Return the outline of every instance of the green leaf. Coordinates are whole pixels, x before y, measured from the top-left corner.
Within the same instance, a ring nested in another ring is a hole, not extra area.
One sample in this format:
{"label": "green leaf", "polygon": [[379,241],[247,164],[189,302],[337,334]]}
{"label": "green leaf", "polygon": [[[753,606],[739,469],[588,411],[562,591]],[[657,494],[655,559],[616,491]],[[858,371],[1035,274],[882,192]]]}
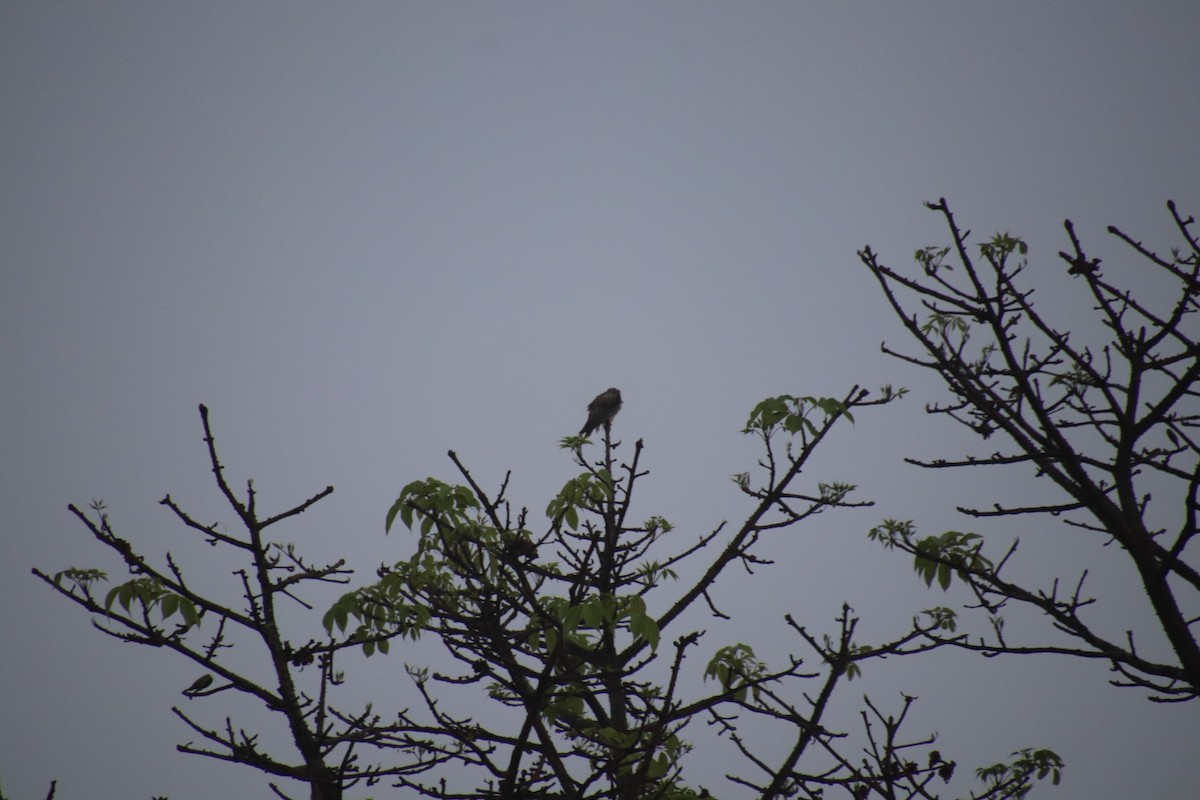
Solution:
{"label": "green leaf", "polygon": [[569,635],[576,630],[582,617],[583,609],[582,605],[574,605],[567,608],[562,617],[562,622],[565,633]]}
{"label": "green leaf", "polygon": [[605,726],[596,732],[599,739],[608,745],[613,747],[622,748],[628,747],[633,744],[637,736],[636,732],[630,731],[620,731],[613,727],[609,726]]}
{"label": "green leaf", "polygon": [[322,622],[327,632],[332,633],[334,627],[344,633],[347,629],[349,618],[349,609],[354,606],[355,598],[353,594],[348,594],[339,599],[326,613],[322,618]]}
{"label": "green leaf", "polygon": [[834,417],[840,415],[844,416],[853,423],[853,418],[842,401],[836,398],[825,397],[823,398],[804,398],[822,411],[828,417]]}
{"label": "green leaf", "polygon": [[585,624],[593,628],[599,627],[605,621],[605,608],[599,600],[591,600],[581,605],[582,613],[582,618]]}
{"label": "green leaf", "polygon": [[956,619],[956,612],[952,609],[944,607],[934,607],[936,608],[926,609],[922,613],[930,618],[930,623],[934,629],[943,630],[954,632],[957,626]]}
{"label": "green leaf", "polygon": [[952,576],[951,567],[947,564],[943,563],[943,564],[938,565],[938,579],[940,585],[943,590],[947,590],[951,583]]}
{"label": "green leaf", "polygon": [[[737,689],[739,685],[760,676],[765,671],[765,667],[754,655],[753,649],[747,645],[741,643],[720,648],[709,662],[705,672],[705,680],[715,677],[725,691]],[[746,690],[743,685],[734,697],[740,701],[746,697]]]}
{"label": "green leaf", "polygon": [[[965,568],[984,570],[992,568],[991,561],[980,553],[983,541],[979,534],[949,531],[939,536],[929,536],[915,543],[914,550],[914,569],[929,587],[936,578],[943,590],[948,588],[955,573],[959,573],[960,579],[965,573]],[[902,541],[907,543],[912,532],[908,531],[898,538],[891,538],[892,542]]]}
{"label": "green leaf", "polygon": [[788,415],[787,396],[780,396],[764,399],[756,405],[749,416],[744,430],[748,432],[752,430],[769,430],[775,426]]}
{"label": "green leaf", "polygon": [[97,569],[89,568],[84,569],[78,568],[67,568],[56,573],[53,577],[53,582],[60,587],[64,578],[70,581],[74,584],[85,589],[93,582],[101,580],[107,580],[107,576],[105,572]]}
{"label": "green leaf", "polygon": [[655,620],[646,614],[639,612],[630,614],[630,631],[636,637],[645,641],[656,651],[660,638],[660,630]]}
{"label": "green leaf", "polygon": [[[394,502],[387,513],[385,524],[385,533],[389,532],[398,513],[399,513],[407,508],[405,499],[401,497]],[[409,513],[402,518],[405,525],[411,528],[411,509],[408,509]]]}
{"label": "green leaf", "polygon": [[194,603],[187,599],[181,597],[179,605],[180,611],[183,617],[185,625],[189,627],[196,626],[199,622],[199,617]]}

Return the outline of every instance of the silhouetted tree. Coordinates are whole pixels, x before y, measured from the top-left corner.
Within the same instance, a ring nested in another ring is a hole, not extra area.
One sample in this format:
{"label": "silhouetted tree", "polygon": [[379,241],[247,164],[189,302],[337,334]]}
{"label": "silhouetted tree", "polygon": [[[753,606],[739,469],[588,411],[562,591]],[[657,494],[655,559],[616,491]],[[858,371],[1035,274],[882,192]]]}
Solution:
{"label": "silhouetted tree", "polygon": [[[338,800],[346,787],[386,774],[389,769],[359,765],[353,723],[340,721],[329,704],[329,693],[341,680],[334,657],[346,647],[360,648],[363,642],[345,637],[294,644],[288,637],[281,605],[287,602],[311,611],[302,594],[313,584],[346,583],[350,572],[341,560],[329,565],[311,565],[293,546],[268,539],[268,530],[307,510],[334,490],[328,487],[291,509],[265,516],[257,506],[254,485],[248,481],[244,500],[228,484],[217,453],[206,407],[199,408],[209,459],[218,488],[237,519],[236,529],[198,522],[168,496],[161,501],[192,536],[237,554],[243,566],[236,571],[242,594],[240,604],[194,584],[169,552],[163,565],[153,564],[115,531],[101,502],[93,502],[90,515],[72,504],[69,509],[103,545],[120,555],[133,578],[98,596],[96,587],[108,577],[98,569],[69,568],[51,576],[35,568],[32,572],[58,592],[99,617],[95,628],[120,640],[174,651],[206,672],[182,692],[192,700],[234,690],[285,720],[296,752],[291,758],[263,750],[257,730],[226,717],[223,724],[205,723],[179,706],[171,709],[203,742],[178,745],[180,751],[247,765],[267,774],[308,783],[312,800]],[[420,758],[396,769],[422,769]],[[279,797],[287,797],[279,786],[270,784]]]}
{"label": "silhouetted tree", "polygon": [[[121,557],[132,578],[100,593],[106,574],[90,567],[34,574],[92,614],[100,631],[120,639],[176,652],[205,671],[183,691],[190,701],[236,691],[287,722],[295,753],[268,753],[253,724],[202,722],[197,713],[172,710],[201,739],[178,748],[305,783],[312,798],[341,798],[347,789],[387,784],[436,800],[567,798],[571,800],[683,800],[713,796],[687,774],[694,730],[705,725],[723,735],[737,765],[720,791],[758,798],[931,798],[956,769],[931,738],[904,734],[912,698],[890,713],[866,698],[857,734],[827,728],[833,695],[870,660],[956,647],[991,655],[1047,653],[1108,661],[1117,685],[1143,687],[1157,701],[1189,701],[1200,695],[1200,649],[1196,636],[1200,570],[1190,550],[1200,508],[1200,341],[1192,323],[1200,301],[1200,251],[1192,220],[1167,204],[1183,243],[1164,256],[1114,227],[1141,270],[1115,278],[1084,250],[1069,220],[1065,225],[1070,247],[1059,254],[1104,334],[1093,341],[1044,315],[1028,284],[1026,243],[1005,233],[973,245],[944,200],[929,205],[948,225],[950,244],[918,250],[912,274],[889,267],[868,247],[859,254],[920,352],[884,351],[936,374],[953,398],[926,408],[969,428],[987,444],[981,453],[911,462],[930,469],[1026,469],[1061,493],[1054,503],[959,508],[976,519],[1053,518],[1121,550],[1132,566],[1155,627],[1121,634],[1107,630],[1086,584],[1087,569],[1034,586],[1012,575],[1017,548],[962,531],[920,536],[913,521],[885,519],[870,536],[912,557],[920,577],[947,590],[957,577],[972,593],[966,610],[941,607],[918,613],[911,627],[878,644],[856,640],[858,619],[847,605],[829,632],[815,633],[779,609],[800,653],[769,665],[748,641],[711,649],[696,621],[705,614],[727,619],[713,598],[715,585],[737,585],[729,567],[766,568],[761,542],[822,512],[861,504],[847,483],[808,483],[802,476],[820,445],[857,412],[903,395],[886,387],[876,399],[857,387],[839,399],[785,395],[764,400],[752,412],[743,431],[759,438],[764,452],[755,470],[733,476],[749,503],[739,523],[688,534],[657,514],[636,511],[646,476],[640,439],[627,452],[611,435],[620,393],[598,418],[605,436],[598,452],[580,435],[561,442],[581,471],[548,502],[544,519],[509,504],[507,477],[492,495],[451,451],[461,483],[417,480],[406,486],[386,516],[415,532],[411,555],[378,568],[375,581],[343,594],[321,618],[328,635],[293,645],[281,604],[312,613],[311,589],[350,581],[344,561],[318,566],[266,533],[330,494],[331,487],[274,516],[258,511],[252,483],[241,498],[227,484],[204,406],[201,413],[211,470],[237,525],[202,525],[167,497],[162,502],[189,533],[242,558],[239,599],[196,587],[171,555],[155,565],[113,529],[102,502],[74,513],[97,540]],[[389,653],[399,641],[424,636],[441,644],[450,660],[438,668],[408,666],[411,706],[384,713],[371,703],[351,711],[332,702],[343,676],[334,659]],[[1024,798],[1038,778],[1060,779],[1062,761],[1050,750],[1028,748],[975,773],[984,786],[975,799]],[[1006,630],[1004,611],[1026,606],[1048,617],[1054,636]],[[957,627],[975,610],[989,622],[982,636]]]}
{"label": "silhouetted tree", "polygon": [[[453,452],[449,454],[465,483],[455,486],[431,479],[408,484],[391,510],[388,527],[398,518],[420,535],[412,558],[381,569],[380,581],[346,596],[330,611],[329,623],[342,630],[354,619],[360,637],[435,635],[462,667],[452,675],[410,670],[425,705],[425,714],[363,724],[363,735],[402,749],[435,754],[457,768],[431,782],[423,776],[399,777],[398,784],[436,798],[682,798],[702,796],[684,784],[683,756],[690,748],[684,731],[697,717],[716,723],[739,749],[750,772],[734,779],[764,798],[795,795],[819,780],[799,766],[807,751],[835,752],[835,735],[821,726],[833,689],[865,660],[884,654],[924,650],[911,644],[940,623],[934,619],[883,645],[867,646],[853,641],[856,620],[848,608],[839,619],[839,635],[823,640],[788,618],[789,624],[818,661],[811,667],[796,657],[774,668],[760,661],[748,643],[721,648],[704,657],[704,674],[716,684],[710,693],[693,697],[684,688],[689,655],[702,650],[703,631],[681,627],[684,613],[705,601],[710,613],[722,617],[709,592],[731,565],[761,566],[756,547],[762,538],[826,510],[851,505],[849,485],[827,484],[805,493],[793,486],[822,439],[855,409],[892,400],[890,391],[876,401],[857,388],[843,399],[779,397],[762,402],[751,415],[746,431],[760,436],[766,447],[761,484],[744,473],[735,479],[754,506],[733,532],[721,525],[700,537],[683,537],[660,515],[632,522],[634,490],[643,477],[641,440],[623,463],[606,424],[603,450],[594,462],[583,457],[584,438],[563,439],[582,471],[548,504],[547,521],[536,532],[525,508],[514,514],[505,497],[507,479],[494,496],[485,491]],[[938,772],[937,766],[897,770],[899,742],[889,739],[873,769],[853,766],[846,757],[818,783],[859,787],[926,782]],[[742,730],[751,720],[775,723],[793,743],[787,757],[775,763],[754,755]],[[472,691],[513,710],[494,722],[479,715],[456,717],[443,709],[445,691]],[[673,584],[684,564],[699,578],[679,589]],[[792,686],[809,682],[818,686],[810,695]]]}
{"label": "silhouetted tree", "polygon": [[[901,731],[913,698],[891,715],[866,700],[860,742],[826,726],[835,691],[858,673],[863,663],[889,655],[914,655],[942,646],[936,635],[952,623],[938,612],[916,617],[910,630],[877,645],[855,640],[857,617],[845,606],[830,634],[816,634],[780,610],[805,655],[768,665],[747,642],[705,650],[704,631],[691,626],[699,613],[725,617],[710,592],[732,567],[765,568],[759,543],[824,511],[867,503],[850,499],[854,486],[835,483],[801,487],[801,475],[821,443],[858,410],[889,402],[901,393],[885,389],[876,400],[857,387],[841,399],[783,396],[767,399],[754,408],[745,427],[765,448],[757,470],[734,476],[751,505],[740,523],[689,536],[656,514],[633,522],[635,488],[645,476],[640,440],[624,462],[606,424],[603,449],[593,461],[584,456],[587,439],[568,436],[562,443],[582,471],[551,500],[540,526],[506,500],[507,478],[493,497],[451,451],[462,485],[420,479],[407,485],[386,517],[389,529],[397,519],[418,534],[411,557],[378,568],[378,580],[344,595],[323,617],[329,638],[292,645],[279,604],[290,603],[302,614],[314,607],[302,594],[316,585],[346,583],[350,572],[342,562],[314,567],[294,547],[268,539],[268,530],[309,508],[332,491],[330,487],[285,512],[265,516],[257,507],[252,483],[240,499],[227,484],[204,406],[201,414],[212,472],[240,532],[200,523],[167,498],[162,501],[190,534],[241,556],[239,602],[196,587],[171,555],[156,566],[116,533],[101,503],[89,514],[70,508],[98,541],[119,554],[133,577],[100,595],[100,570],[73,568],[51,575],[34,570],[49,586],[97,616],[96,627],[118,639],[176,652],[206,671],[183,691],[193,701],[231,690],[255,699],[267,713],[283,715],[292,734],[293,756],[267,752],[251,723],[211,724],[177,707],[172,711],[205,742],[178,748],[308,784],[311,798],[339,798],[351,787],[391,782],[405,793],[437,798],[661,798],[675,800],[713,796],[687,779],[688,727],[698,720],[717,729],[733,747],[732,789],[758,798],[826,797],[837,788],[848,798],[928,798],[954,774],[955,762],[932,748],[934,736],[910,737]],[[390,653],[398,640],[433,636],[460,667],[455,673],[407,666],[417,707],[382,714],[375,703],[350,711],[332,702],[343,676],[333,663],[353,647],[369,655]],[[1062,762],[1051,751],[1030,749],[977,772],[988,800],[1023,797],[1038,777],[1058,777]],[[788,743],[782,756],[760,753],[765,736]],[[692,676],[702,676],[709,690],[697,694]],[[469,698],[470,714],[452,710]]]}
{"label": "silhouetted tree", "polygon": [[[1200,580],[1195,551],[1187,548],[1197,531],[1200,485],[1200,407],[1196,382],[1200,372],[1200,341],[1194,323],[1200,295],[1200,252],[1192,219],[1167,206],[1183,242],[1165,257],[1113,226],[1107,230],[1131,249],[1136,266],[1114,278],[1085,252],[1070,221],[1064,223],[1071,248],[1058,254],[1105,332],[1102,339],[1077,335],[1036,308],[1028,277],[1026,243],[1005,233],[973,246],[943,199],[928,206],[946,220],[951,244],[916,251],[917,270],[906,273],[885,265],[869,247],[859,254],[921,352],[912,356],[884,347],[885,351],[936,374],[954,399],[927,409],[971,429],[986,443],[984,453],[911,462],[932,469],[1025,469],[1056,486],[1061,500],[1045,505],[1003,505],[959,510],[973,517],[1051,517],[1092,535],[1096,546],[1117,545],[1137,572],[1140,591],[1159,628],[1121,635],[1106,630],[1085,582],[1087,570],[1034,587],[1010,576],[1016,542],[996,552],[977,534],[954,531],[920,538],[912,521],[886,520],[871,536],[915,557],[919,573],[947,588],[956,575],[972,590],[974,605],[990,617],[991,633],[979,638],[939,630],[926,635],[932,640],[991,654],[1052,653],[1107,660],[1119,675],[1112,683],[1149,688],[1153,700],[1188,701],[1200,695],[1200,650],[1196,635]],[[1039,610],[1066,639],[1005,631],[1002,611],[1011,604]]]}

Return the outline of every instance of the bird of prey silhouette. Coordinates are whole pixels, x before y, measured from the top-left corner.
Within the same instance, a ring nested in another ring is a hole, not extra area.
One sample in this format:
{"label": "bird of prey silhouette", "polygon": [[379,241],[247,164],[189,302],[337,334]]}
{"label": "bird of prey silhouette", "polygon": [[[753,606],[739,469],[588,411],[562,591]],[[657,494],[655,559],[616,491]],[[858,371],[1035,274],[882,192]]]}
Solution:
{"label": "bird of prey silhouette", "polygon": [[580,435],[585,437],[590,435],[597,427],[610,425],[613,419],[622,407],[622,400],[620,391],[616,388],[610,388],[595,397],[588,406],[588,416],[587,421],[581,430]]}

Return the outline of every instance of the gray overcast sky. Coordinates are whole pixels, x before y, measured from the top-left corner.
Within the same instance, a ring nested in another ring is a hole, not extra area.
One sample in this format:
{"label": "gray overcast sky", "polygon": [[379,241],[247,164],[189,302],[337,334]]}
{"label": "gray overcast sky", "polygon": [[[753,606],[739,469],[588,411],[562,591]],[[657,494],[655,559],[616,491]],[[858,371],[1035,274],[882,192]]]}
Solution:
{"label": "gray overcast sky", "polygon": [[[285,534],[314,553],[346,555],[361,572],[408,553],[404,535],[383,537],[382,516],[404,483],[429,474],[452,477],[444,451],[453,447],[491,487],[513,467],[512,497],[538,513],[573,469],[556,440],[579,429],[588,399],[611,384],[626,395],[618,433],[647,442],[642,514],[664,513],[688,538],[746,510],[727,477],[751,466],[756,450],[737,433],[754,401],[775,393],[841,394],[854,383],[911,385],[913,398],[844,430],[812,477],[856,481],[877,508],[829,518],[779,545],[780,568],[754,579],[756,592],[726,588],[764,627],[737,633],[767,650],[785,610],[820,628],[849,600],[881,636],[934,602],[907,565],[866,544],[864,531],[883,516],[913,517],[928,531],[965,526],[953,504],[1008,489],[903,468],[900,457],[966,449],[966,440],[920,414],[938,387],[878,353],[880,340],[904,341],[854,252],[868,242],[896,265],[945,234],[921,201],[944,196],[975,232],[1013,231],[1031,243],[1034,274],[1059,276],[1063,218],[1074,219],[1089,251],[1117,264],[1124,254],[1103,229],[1113,223],[1164,247],[1172,243],[1164,201],[1200,214],[1198,7],[1194,2],[792,3],[6,3],[0,5],[0,365],[0,653],[0,781],[13,800],[40,797],[57,777],[60,799],[266,796],[258,774],[174,753],[188,733],[169,711],[197,669],[166,654],[115,644],[32,578],[28,569],[94,565],[123,574],[65,509],[103,497],[119,530],[153,553],[208,554],[185,540],[156,501],[168,492],[202,518],[226,519],[209,482],[195,405],[208,403],[230,475],[256,478],[261,503],[283,509],[332,482],[338,492]],[[886,704],[902,689],[922,696],[920,730],[937,731],[968,767],[1030,744],[1055,748],[1069,760],[1067,782],[1048,798],[1179,797],[1200,785],[1197,709],[1156,706],[1108,687],[1101,665],[951,659],[880,666],[869,689]],[[1080,566],[1055,529],[1031,558]],[[1074,315],[1078,299],[1046,290],[1041,300]],[[383,697],[408,691],[394,673],[380,678]],[[1095,573],[1127,578],[1112,561]]]}

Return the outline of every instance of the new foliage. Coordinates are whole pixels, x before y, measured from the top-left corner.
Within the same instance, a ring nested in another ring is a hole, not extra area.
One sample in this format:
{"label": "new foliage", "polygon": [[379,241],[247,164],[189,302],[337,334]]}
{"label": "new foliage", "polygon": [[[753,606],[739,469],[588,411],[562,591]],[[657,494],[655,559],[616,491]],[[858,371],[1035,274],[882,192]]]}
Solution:
{"label": "new foliage", "polygon": [[[695,620],[723,614],[710,592],[732,567],[764,568],[760,542],[823,511],[864,504],[850,499],[854,486],[832,482],[805,489],[800,479],[821,444],[861,409],[890,402],[901,393],[885,389],[876,399],[856,387],[841,399],[785,396],[766,399],[753,410],[744,429],[764,447],[757,469],[733,476],[749,503],[743,520],[698,534],[680,531],[656,513],[634,519],[635,489],[647,476],[640,439],[624,459],[608,425],[598,456],[581,436],[562,440],[580,471],[549,501],[543,516],[510,507],[506,481],[490,495],[451,451],[463,483],[454,485],[431,478],[408,483],[386,516],[388,530],[403,524],[415,536],[410,556],[378,568],[376,581],[344,594],[321,616],[329,637],[292,645],[281,603],[303,612],[315,607],[304,595],[318,585],[348,581],[343,562],[318,567],[266,534],[329,494],[329,488],[282,514],[264,515],[257,509],[252,483],[239,498],[225,479],[205,408],[201,412],[212,473],[241,533],[197,522],[168,497],[163,501],[189,534],[241,555],[241,601],[195,587],[172,556],[155,566],[114,530],[101,504],[89,515],[71,507],[94,537],[121,556],[132,577],[100,595],[104,572],[75,568],[39,578],[96,616],[98,629],[114,637],[175,652],[206,671],[182,692],[201,705],[234,691],[257,701],[260,714],[206,723],[199,712],[172,709],[201,740],[180,745],[179,750],[237,763],[303,784],[309,798],[338,798],[352,788],[440,798],[692,798],[712,796],[781,797],[931,797],[954,776],[955,763],[932,749],[932,736],[907,736],[901,731],[912,697],[897,717],[868,702],[857,738],[825,726],[838,689],[875,658],[919,653],[940,646],[930,638],[953,622],[927,613],[891,640],[872,644],[856,640],[857,617],[845,606],[830,633],[815,633],[780,608],[800,652],[777,665],[761,661],[750,642],[710,647]],[[457,669],[398,668],[399,709],[341,708],[335,701],[344,676],[333,665],[351,647],[368,656],[394,654],[417,636],[439,641]],[[981,798],[1021,797],[1029,790],[1032,763],[1048,770],[1060,766],[1048,750],[980,770]],[[701,787],[687,777],[697,725],[717,730],[731,750],[722,757],[734,766],[722,787]],[[257,735],[269,715],[282,715],[292,735],[292,752],[269,752]],[[271,782],[275,795],[289,798],[290,783]]]}
{"label": "new foliage", "polygon": [[[993,536],[963,529],[922,536],[912,521],[885,519],[869,535],[907,556],[926,585],[970,590],[968,605],[986,618],[968,633],[969,610],[931,608],[885,642],[861,642],[855,613],[845,606],[828,630],[811,630],[797,609],[779,608],[779,627],[790,635],[795,653],[776,664],[759,657],[750,624],[741,643],[711,642],[703,620],[726,617],[712,589],[735,588],[746,570],[769,568],[762,543],[822,512],[859,505],[849,483],[811,480],[814,455],[859,415],[904,393],[884,388],[875,398],[857,387],[841,397],[771,397],[754,407],[743,430],[762,446],[757,466],[732,476],[746,503],[733,518],[698,532],[676,527],[645,501],[650,485],[643,442],[621,443],[609,415],[599,448],[577,435],[561,442],[579,472],[532,511],[507,499],[508,479],[489,492],[452,451],[457,483],[428,478],[407,483],[386,515],[386,529],[402,536],[402,555],[355,589],[344,562],[316,565],[277,538],[277,529],[330,493],[329,488],[278,514],[258,510],[252,483],[241,496],[227,483],[205,408],[200,407],[209,462],[233,524],[202,524],[168,498],[163,501],[184,532],[238,557],[237,592],[198,586],[172,555],[155,564],[116,532],[102,504],[71,511],[131,574],[114,586],[94,567],[34,574],[90,613],[102,633],[179,655],[190,667],[179,677],[190,706],[172,709],[193,736],[178,749],[248,766],[271,777],[275,794],[340,799],[347,791],[455,800],[538,797],[601,800],[728,798],[933,798],[958,783],[949,744],[905,732],[913,700],[863,701],[858,731],[832,730],[831,709],[844,702],[845,685],[876,659],[955,647],[995,654],[1055,653],[1110,662],[1118,684],[1144,687],[1157,700],[1188,701],[1200,694],[1200,651],[1194,633],[1200,574],[1191,548],[1200,500],[1200,414],[1195,386],[1200,370],[1200,341],[1193,331],[1200,289],[1200,252],[1191,218],[1169,209],[1183,244],[1165,256],[1112,227],[1142,270],[1170,290],[1149,292],[1142,272],[1116,277],[1085,252],[1070,222],[1061,267],[1093,310],[1103,337],[1092,340],[1048,319],[1034,303],[1024,241],[1005,233],[973,245],[943,201],[930,206],[948,225],[950,244],[917,251],[915,271],[894,270],[868,248],[859,253],[917,350],[884,349],[931,373],[951,398],[928,409],[967,427],[985,443],[981,453],[914,462],[931,469],[1027,470],[1060,493],[1050,504],[960,509],[974,518],[1059,520],[1101,544],[1115,544],[1134,568],[1153,628],[1113,636],[1094,614],[1085,572],[1030,586],[1013,574],[1017,543],[998,548]],[[1023,798],[1040,778],[1058,783],[1063,764],[1051,750],[1028,747],[976,772],[975,798]],[[334,661],[365,656],[394,658],[396,680],[383,699],[338,703],[344,676]],[[1018,605],[1046,615],[1052,634],[1005,631],[1004,611]],[[291,745],[277,753],[259,742],[270,716],[285,721]],[[731,765],[721,784],[700,786],[691,768],[701,760]],[[400,665],[418,637],[443,651],[427,664]],[[289,633],[296,619],[323,623],[324,638]],[[238,720],[217,713],[232,692],[243,698]]]}

